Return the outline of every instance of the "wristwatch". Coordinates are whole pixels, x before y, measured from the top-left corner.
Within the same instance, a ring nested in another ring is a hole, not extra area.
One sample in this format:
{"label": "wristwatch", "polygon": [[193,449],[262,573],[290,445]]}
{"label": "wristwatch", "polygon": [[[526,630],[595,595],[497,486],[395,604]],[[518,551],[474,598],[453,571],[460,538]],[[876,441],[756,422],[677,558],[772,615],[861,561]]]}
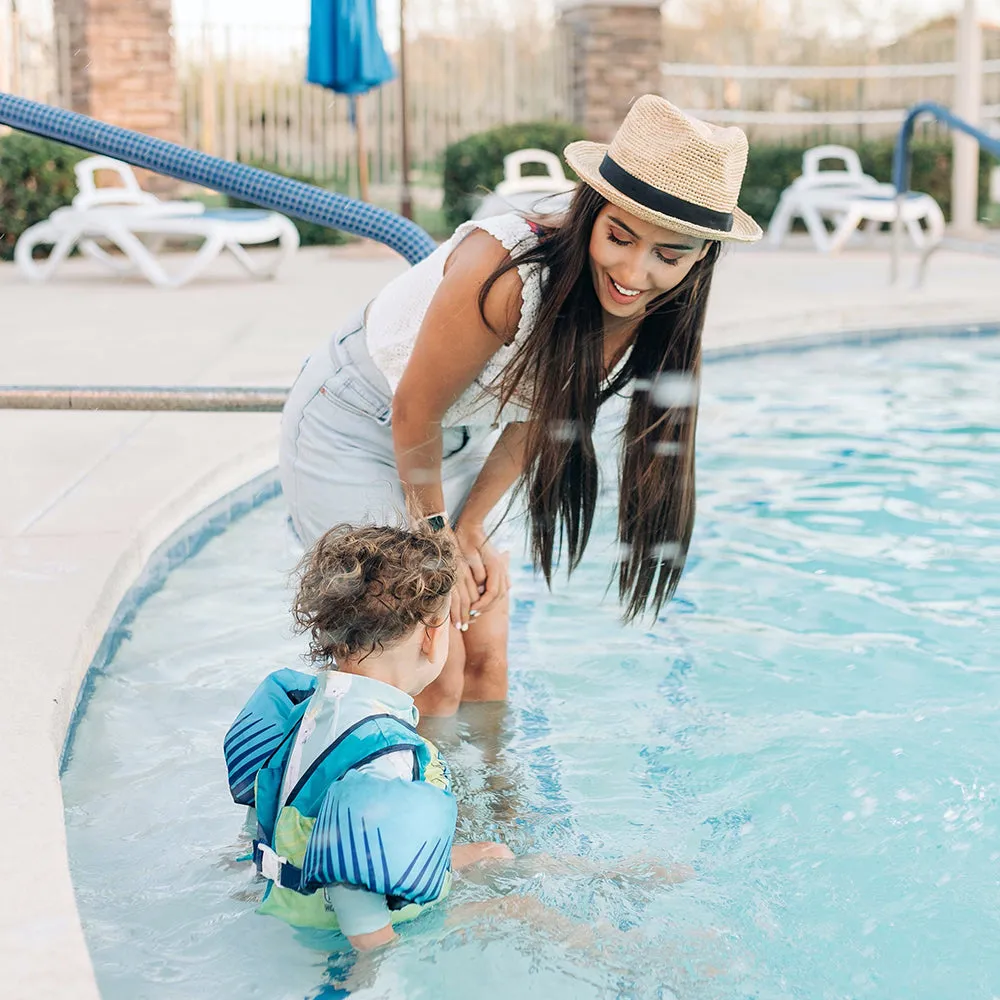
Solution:
{"label": "wristwatch", "polygon": [[437,513],[428,516],[423,519],[433,532],[438,532],[444,530],[448,525],[447,513]]}

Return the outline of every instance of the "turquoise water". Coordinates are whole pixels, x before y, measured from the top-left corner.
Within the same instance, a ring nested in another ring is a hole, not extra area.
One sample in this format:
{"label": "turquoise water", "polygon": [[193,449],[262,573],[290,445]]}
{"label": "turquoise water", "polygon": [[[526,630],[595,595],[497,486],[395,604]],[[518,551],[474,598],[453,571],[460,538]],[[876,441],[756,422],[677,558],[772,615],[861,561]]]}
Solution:
{"label": "turquoise water", "polygon": [[[274,667],[296,664],[303,645],[288,632],[286,573],[297,556],[285,533],[281,499],[257,509],[179,568],[139,611],[129,637],[95,685],[64,780],[70,855],[82,916],[105,1000],[267,998],[668,998],[987,1000],[1000,996],[1000,812],[997,807],[1000,753],[1000,341],[905,341],[876,348],[834,348],[713,363],[706,368],[700,429],[699,518],[691,559],[676,600],[656,625],[623,630],[605,593],[612,510],[602,509],[601,534],[578,578],[548,596],[523,568],[515,572],[511,700],[505,709],[480,708],[432,731],[456,771],[463,837],[504,837],[522,860],[459,882],[450,901],[405,930],[401,943],[380,955],[354,959],[336,937],[305,936],[251,911],[260,887],[234,859],[244,842],[241,811],[227,798],[222,735],[254,684]],[[672,886],[652,866],[670,861],[692,865],[696,877]],[[528,899],[516,917],[499,906],[504,896]]]}

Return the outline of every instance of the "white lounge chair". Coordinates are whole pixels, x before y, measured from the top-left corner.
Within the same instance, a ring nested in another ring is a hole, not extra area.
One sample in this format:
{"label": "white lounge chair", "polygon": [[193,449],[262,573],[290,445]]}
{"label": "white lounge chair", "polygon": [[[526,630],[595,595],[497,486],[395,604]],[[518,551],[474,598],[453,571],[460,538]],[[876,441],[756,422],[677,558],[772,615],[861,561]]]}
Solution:
{"label": "white lounge chair", "polygon": [[[845,211],[830,239],[829,250],[833,253],[840,252],[860,223],[875,225],[894,222],[897,217],[898,203],[894,188],[891,194],[863,194],[852,198],[847,202]],[[916,192],[907,192],[902,201],[901,220],[915,246],[919,249],[931,248],[944,237],[946,223],[942,210],[934,198],[928,194]],[[926,223],[926,232],[922,226],[921,222]]]}
{"label": "white lounge chair", "polygon": [[[75,248],[120,275],[138,272],[159,287],[179,287],[203,272],[216,257],[227,249],[253,277],[271,277],[299,245],[298,232],[290,220],[277,213],[252,209],[206,210],[202,203],[186,201],[163,201],[141,189],[129,165],[106,157],[90,157],[74,167],[79,192],[70,206],[55,210],[48,219],[24,231],[15,247],[15,260],[21,272],[32,281],[45,281]],[[168,272],[156,255],[167,239],[202,239],[195,254],[184,254],[182,266]],[[244,248],[277,241],[280,250],[263,263],[255,262]],[[96,174],[103,171],[116,173],[122,184],[109,187],[97,187]],[[35,248],[48,245],[52,248],[46,259],[35,260]],[[120,255],[107,252],[98,241],[108,241],[122,251]]]}
{"label": "white lounge chair", "polygon": [[[504,156],[504,178],[476,209],[472,219],[486,218],[514,210],[525,212],[538,211],[547,213],[560,211],[567,207],[576,185],[565,177],[561,161],[554,153],[540,149],[522,149]],[[522,171],[524,164],[540,164],[547,169],[544,174],[523,175]]]}
{"label": "white lounge chair", "polygon": [[[852,200],[865,196],[890,197],[896,195],[893,184],[882,183],[864,173],[857,152],[851,148],[837,145],[822,145],[806,151],[803,157],[803,172],[782,194],[768,226],[768,243],[774,247],[780,246],[796,218],[802,218],[817,249],[824,251],[831,249],[831,240],[826,227],[826,219],[836,225],[844,220]],[[841,161],[843,169],[819,169],[823,161]],[[871,225],[879,225],[873,219]]]}

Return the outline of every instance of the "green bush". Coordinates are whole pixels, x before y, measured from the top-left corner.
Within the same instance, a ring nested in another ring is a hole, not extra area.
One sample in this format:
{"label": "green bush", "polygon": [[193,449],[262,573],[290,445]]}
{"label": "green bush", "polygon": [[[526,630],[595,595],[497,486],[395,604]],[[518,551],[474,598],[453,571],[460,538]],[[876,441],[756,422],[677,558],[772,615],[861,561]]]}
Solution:
{"label": "green bush", "polygon": [[[585,138],[581,129],[575,125],[562,122],[538,122],[507,125],[470,136],[449,146],[444,154],[443,205],[447,223],[452,229],[467,220],[474,211],[479,196],[492,190],[503,178],[503,157],[521,148],[537,148],[547,150],[561,156],[564,148],[571,142]],[[575,180],[575,175],[567,167],[567,175]]]}
{"label": "green bush", "polygon": [[[338,230],[292,217],[291,220],[298,231],[301,246],[338,245],[348,242],[348,235]],[[249,164],[294,180],[300,181],[316,186],[317,182],[312,178],[284,171],[270,164],[258,163]],[[235,197],[226,196],[227,207],[234,208],[255,208],[259,206]]]}
{"label": "green bush", "polygon": [[[754,142],[751,149],[739,205],[765,227],[768,223],[781,193],[801,172],[802,157],[808,145],[769,145]],[[930,194],[938,201],[946,217],[950,217],[951,201],[951,168],[952,152],[950,140],[932,142],[914,142],[910,186],[912,190]],[[864,171],[880,181],[892,181],[893,140],[863,142],[856,146]],[[984,153],[980,159],[980,213],[985,213],[988,197],[988,172],[994,160]]]}
{"label": "green bush", "polygon": [[48,218],[55,209],[68,205],[77,192],[72,168],[85,154],[61,144],[15,131],[0,137],[0,260],[13,260],[15,243],[22,233],[31,226]]}
{"label": "green bush", "polygon": [[[568,143],[585,137],[576,125],[557,122],[543,122],[504,126],[468,137],[447,147],[444,161],[444,212],[448,226],[453,228],[468,219],[474,210],[479,196],[493,189],[503,176],[503,156],[520,148],[541,148],[560,154]],[[773,145],[753,142],[739,204],[763,226],[767,225],[783,190],[800,174],[803,153],[815,143]],[[913,143],[911,186],[912,190],[929,193],[938,201],[946,217],[951,217],[951,139]],[[856,146],[864,171],[881,181],[891,181],[894,140],[862,142]],[[988,206],[988,173],[995,160],[984,153],[980,159],[980,215],[984,216]]]}

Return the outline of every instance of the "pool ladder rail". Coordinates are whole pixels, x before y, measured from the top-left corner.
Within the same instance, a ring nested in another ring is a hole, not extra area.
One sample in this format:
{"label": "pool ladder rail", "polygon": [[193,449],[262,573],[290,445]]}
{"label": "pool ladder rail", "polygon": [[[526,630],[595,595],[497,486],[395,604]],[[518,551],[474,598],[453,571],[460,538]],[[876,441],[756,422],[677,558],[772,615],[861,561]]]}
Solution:
{"label": "pool ladder rail", "polygon": [[[974,138],[982,149],[1000,158],[1000,138],[991,136],[981,129],[956,115],[949,109],[935,102],[921,102],[910,108],[898,134],[894,152],[892,178],[896,191],[897,213],[893,225],[890,280],[893,284],[899,279],[903,237],[902,206],[909,190],[912,162],[911,144],[916,119],[927,114],[954,131],[959,131]],[[1000,256],[1000,241],[965,239],[946,237],[939,241],[929,244],[922,250],[915,282],[916,287],[923,285],[930,256],[939,249],[945,248]]]}

